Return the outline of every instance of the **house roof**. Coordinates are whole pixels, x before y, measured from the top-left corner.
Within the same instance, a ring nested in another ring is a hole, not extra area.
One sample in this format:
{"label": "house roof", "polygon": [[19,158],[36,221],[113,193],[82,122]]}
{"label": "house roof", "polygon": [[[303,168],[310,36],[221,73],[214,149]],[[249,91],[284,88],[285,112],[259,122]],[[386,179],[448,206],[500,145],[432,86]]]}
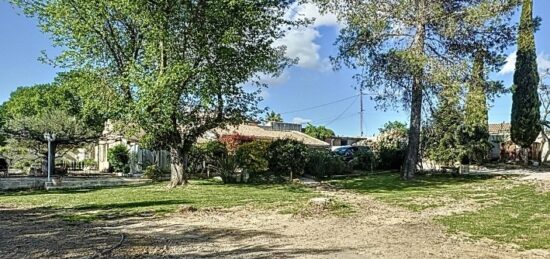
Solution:
{"label": "house roof", "polygon": [[504,123],[490,124],[489,125],[489,132],[490,134],[509,133],[510,131],[511,125],[510,123],[506,123],[502,122]]}
{"label": "house roof", "polygon": [[260,127],[259,125],[241,124],[243,125],[233,126],[228,127],[225,129],[218,129],[214,130],[217,135],[221,136],[226,135],[237,134],[245,136],[252,137],[259,139],[271,140],[284,139],[291,139],[299,141],[309,146],[318,147],[329,147],[329,144],[325,142],[298,131],[286,131],[270,130],[264,127]]}

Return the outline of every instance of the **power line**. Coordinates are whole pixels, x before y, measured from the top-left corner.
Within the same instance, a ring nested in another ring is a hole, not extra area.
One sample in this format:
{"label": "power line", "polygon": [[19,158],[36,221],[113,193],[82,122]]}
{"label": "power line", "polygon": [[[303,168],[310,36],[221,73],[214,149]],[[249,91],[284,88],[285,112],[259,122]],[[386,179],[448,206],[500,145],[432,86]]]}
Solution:
{"label": "power line", "polygon": [[354,105],[357,100],[357,98],[355,98],[346,109],[335,118],[325,125],[327,126],[338,120],[342,118],[342,116]]}
{"label": "power line", "polygon": [[[360,115],[358,112],[354,112],[352,113],[348,113],[348,114],[337,119],[334,119],[331,123],[338,121],[339,121],[350,118],[356,117]],[[318,123],[325,126],[328,126],[329,124]]]}
{"label": "power line", "polygon": [[355,95],[341,99],[327,103],[319,105],[301,109],[289,111],[281,113],[280,113],[281,115],[294,113],[311,110],[316,109],[330,105],[345,101],[353,98],[359,96],[359,94],[357,94]]}

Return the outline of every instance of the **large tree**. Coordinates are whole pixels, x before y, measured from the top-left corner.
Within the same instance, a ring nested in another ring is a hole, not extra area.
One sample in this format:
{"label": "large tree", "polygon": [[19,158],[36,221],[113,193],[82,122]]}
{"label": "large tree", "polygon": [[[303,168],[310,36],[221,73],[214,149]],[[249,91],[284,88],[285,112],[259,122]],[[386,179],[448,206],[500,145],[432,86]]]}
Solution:
{"label": "large tree", "polygon": [[102,132],[104,120],[101,119],[102,115],[86,107],[83,100],[78,94],[78,90],[68,83],[70,77],[61,75],[53,84],[45,84],[28,87],[21,87],[12,93],[9,100],[3,105],[5,124],[2,131],[12,140],[11,144],[31,150],[38,157],[47,158],[47,141],[44,136],[45,133],[56,134],[56,139],[52,143],[52,154],[50,164],[53,170],[55,163],[55,155],[60,147],[65,150],[72,149],[97,140]]}
{"label": "large tree", "polygon": [[408,150],[401,178],[412,179],[416,171],[419,154],[422,106],[426,95],[432,91],[434,87],[443,85],[439,82],[440,74],[459,69],[463,60],[462,43],[470,43],[464,39],[464,31],[472,32],[471,37],[476,37],[476,30],[471,29],[485,26],[487,22],[495,17],[495,13],[500,14],[511,10],[516,1],[472,0],[428,0],[406,1],[377,1],[373,0],[357,1],[317,0],[325,10],[330,10],[337,13],[339,18],[345,21],[346,27],[342,29],[338,40],[339,54],[334,61],[354,68],[361,67],[361,73],[356,75],[360,87],[374,90],[381,94],[374,99],[386,104],[396,104],[399,99],[404,101],[406,109],[410,110],[410,124]]}
{"label": "large tree", "polygon": [[485,67],[484,62],[485,56],[484,52],[480,51],[476,53],[474,58],[473,67],[471,78],[468,84],[468,91],[465,104],[464,125],[463,129],[464,133],[468,135],[467,140],[464,144],[466,152],[470,160],[479,163],[483,162],[488,154],[488,153],[490,147],[489,138],[488,106],[486,92]]}
{"label": "large tree", "polygon": [[534,33],[536,27],[536,23],[533,19],[532,14],[533,5],[532,0],[524,0],[522,8],[519,30],[517,56],[513,82],[513,100],[511,118],[511,137],[513,142],[526,149],[535,141],[541,130],[540,117],[540,102],[537,89],[540,81],[538,71]]}
{"label": "large tree", "polygon": [[259,92],[248,92],[242,87],[246,82],[259,85],[258,74],[278,74],[291,61],[284,57],[284,47],[274,47],[274,41],[283,36],[285,29],[297,23],[286,21],[285,14],[294,1],[288,0],[273,1],[229,0],[209,1],[137,0],[133,1],[113,0],[86,1],[82,0],[65,0],[51,1],[45,0],[25,1],[14,1],[24,8],[28,14],[37,16],[44,31],[50,33],[56,44],[63,46],[65,51],[55,61],[72,67],[92,69],[102,75],[115,91],[125,98],[127,106],[120,117],[136,122],[146,132],[143,142],[154,148],[166,148],[170,150],[172,167],[172,186],[188,183],[185,171],[189,150],[199,137],[209,130],[231,124],[237,124],[258,114]]}

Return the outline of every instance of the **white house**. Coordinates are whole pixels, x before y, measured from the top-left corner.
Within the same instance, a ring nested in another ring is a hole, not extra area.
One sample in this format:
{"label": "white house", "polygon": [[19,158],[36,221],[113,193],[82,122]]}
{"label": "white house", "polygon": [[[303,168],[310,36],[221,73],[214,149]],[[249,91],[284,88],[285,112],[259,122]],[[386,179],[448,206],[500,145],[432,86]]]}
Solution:
{"label": "white house", "polygon": [[[122,144],[129,148],[131,155],[131,172],[140,172],[145,169],[148,165],[156,164],[162,170],[170,171],[170,156],[169,152],[164,150],[158,151],[153,151],[141,148],[139,142],[140,136],[126,137],[115,130],[112,123],[107,122],[101,139],[94,148],[94,154],[88,154],[97,162],[99,171],[106,171],[109,167],[109,163],[107,159],[108,150],[117,145]],[[247,123],[236,126],[232,126],[225,128],[220,128],[212,130],[204,134],[198,141],[200,143],[217,140],[224,135],[230,135],[237,134],[255,139],[271,141],[278,139],[293,139],[299,141],[312,148],[329,148],[330,144],[310,136],[301,131],[301,124],[283,123],[272,122],[266,125],[260,125],[257,123]]]}

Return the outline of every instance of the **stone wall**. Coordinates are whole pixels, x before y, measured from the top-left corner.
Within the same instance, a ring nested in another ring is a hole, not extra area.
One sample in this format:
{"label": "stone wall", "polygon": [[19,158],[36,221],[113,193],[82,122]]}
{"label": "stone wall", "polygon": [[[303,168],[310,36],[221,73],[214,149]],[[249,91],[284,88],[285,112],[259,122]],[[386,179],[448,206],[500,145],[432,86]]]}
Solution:
{"label": "stone wall", "polygon": [[106,187],[130,185],[134,185],[150,183],[152,181],[148,179],[124,178],[105,178],[101,177],[95,178],[63,178],[61,182],[55,185],[51,183],[46,184],[48,178],[31,178],[21,177],[19,178],[0,178],[0,190],[34,189],[78,189],[83,188]]}
{"label": "stone wall", "polygon": [[22,177],[20,178],[0,178],[0,190],[6,190],[27,189],[43,189],[47,180],[46,178],[30,178]]}

